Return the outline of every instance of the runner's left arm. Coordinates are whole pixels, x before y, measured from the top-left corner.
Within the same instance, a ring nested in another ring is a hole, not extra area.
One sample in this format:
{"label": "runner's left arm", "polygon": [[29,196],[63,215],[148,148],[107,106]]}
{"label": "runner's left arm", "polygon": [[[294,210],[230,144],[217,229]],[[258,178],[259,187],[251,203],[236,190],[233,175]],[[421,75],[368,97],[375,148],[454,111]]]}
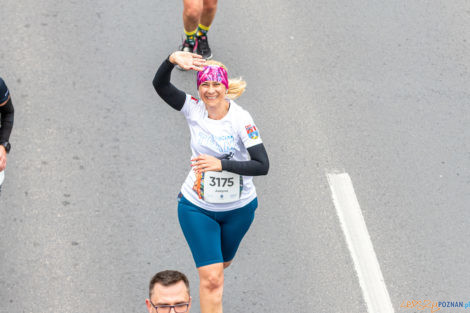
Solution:
{"label": "runner's left arm", "polygon": [[256,176],[267,175],[269,168],[269,161],[267,153],[263,143],[261,143],[248,148],[247,149],[250,156],[251,160],[247,161],[239,161],[223,159],[221,160],[222,166],[222,170],[224,170],[245,176]]}

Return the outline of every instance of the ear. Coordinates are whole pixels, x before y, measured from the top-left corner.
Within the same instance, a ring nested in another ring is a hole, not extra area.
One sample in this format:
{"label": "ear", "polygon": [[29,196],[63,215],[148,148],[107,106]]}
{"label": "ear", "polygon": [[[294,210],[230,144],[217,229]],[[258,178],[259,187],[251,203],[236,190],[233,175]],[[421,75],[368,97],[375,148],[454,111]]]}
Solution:
{"label": "ear", "polygon": [[153,308],[151,304],[149,299],[146,299],[146,305],[149,312],[150,313],[152,313],[152,308]]}
{"label": "ear", "polygon": [[188,309],[189,312],[191,307],[192,301],[192,297],[190,296],[189,304]]}

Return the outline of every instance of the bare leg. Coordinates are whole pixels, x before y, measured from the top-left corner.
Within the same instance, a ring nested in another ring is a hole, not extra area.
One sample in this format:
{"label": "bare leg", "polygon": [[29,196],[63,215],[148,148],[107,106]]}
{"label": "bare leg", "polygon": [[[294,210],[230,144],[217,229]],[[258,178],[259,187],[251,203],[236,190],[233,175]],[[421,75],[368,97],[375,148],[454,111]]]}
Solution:
{"label": "bare leg", "polygon": [[203,0],[203,6],[202,13],[200,19],[200,24],[205,25],[203,26],[209,27],[212,23],[214,19],[216,13],[218,0]]}
{"label": "bare leg", "polygon": [[222,304],[223,287],[224,279],[224,272],[223,274],[224,264],[222,263],[210,264],[212,265],[203,266],[198,268],[200,283],[200,299],[201,313],[223,313]]}
{"label": "bare leg", "polygon": [[225,262],[223,264],[224,269],[230,266],[232,262],[232,259],[231,261]]}
{"label": "bare leg", "polygon": [[197,29],[203,10],[203,0],[183,0],[184,9],[183,12],[183,19],[184,29],[189,32]]}

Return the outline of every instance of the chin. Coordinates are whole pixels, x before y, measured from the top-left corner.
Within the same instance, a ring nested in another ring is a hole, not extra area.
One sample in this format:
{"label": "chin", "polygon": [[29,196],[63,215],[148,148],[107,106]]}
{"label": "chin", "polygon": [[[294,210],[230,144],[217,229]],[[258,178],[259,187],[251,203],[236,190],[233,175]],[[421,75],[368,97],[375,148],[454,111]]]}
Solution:
{"label": "chin", "polygon": [[209,100],[204,100],[203,98],[204,103],[209,106],[211,107],[215,107],[219,105],[222,101],[217,100],[219,99]]}

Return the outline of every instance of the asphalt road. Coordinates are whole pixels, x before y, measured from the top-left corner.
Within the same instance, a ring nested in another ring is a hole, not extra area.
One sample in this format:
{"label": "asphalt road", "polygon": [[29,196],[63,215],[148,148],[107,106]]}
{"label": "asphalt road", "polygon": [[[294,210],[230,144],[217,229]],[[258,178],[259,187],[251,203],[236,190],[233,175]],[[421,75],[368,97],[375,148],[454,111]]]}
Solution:
{"label": "asphalt road", "polygon": [[[399,306],[405,300],[470,301],[470,102],[468,87],[470,83],[470,4],[466,1],[297,1],[242,1],[221,1],[209,38],[216,59],[226,63],[231,77],[242,76],[248,83],[247,91],[237,102],[252,113],[270,156],[271,168],[268,176],[255,179],[260,201],[255,222],[241,245],[233,266],[226,271],[224,312],[367,312],[365,303],[331,197],[326,174],[342,170],[350,174],[395,311],[415,312]],[[0,12],[1,27],[0,72],[11,90],[15,107],[15,122],[5,181],[0,198],[0,312],[144,312],[149,278],[156,272],[170,267],[187,273],[192,284],[193,312],[198,312],[197,273],[176,217],[176,196],[189,168],[189,134],[184,118],[161,101],[150,85],[158,65],[180,44],[182,4],[178,1],[61,1],[3,0]],[[182,89],[196,96],[195,73],[174,71],[172,81]],[[465,312],[461,310],[442,308],[439,312]]]}

